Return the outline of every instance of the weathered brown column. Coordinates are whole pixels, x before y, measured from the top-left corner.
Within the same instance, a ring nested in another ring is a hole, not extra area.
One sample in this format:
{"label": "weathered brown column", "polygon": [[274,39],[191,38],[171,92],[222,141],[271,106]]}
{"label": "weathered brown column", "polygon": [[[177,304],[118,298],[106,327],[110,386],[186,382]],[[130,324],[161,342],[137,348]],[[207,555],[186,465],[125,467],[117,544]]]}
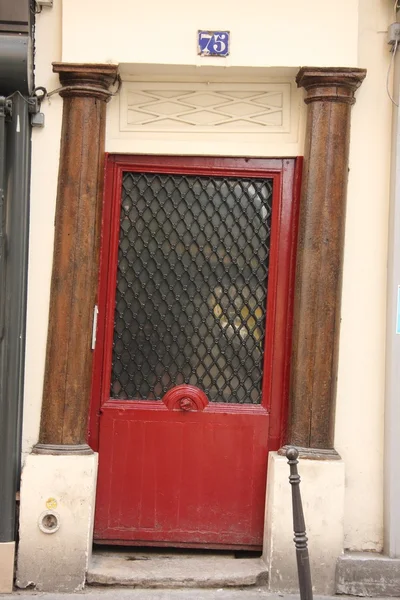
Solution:
{"label": "weathered brown column", "polygon": [[288,443],[304,449],[324,449],[333,451],[316,453],[327,456],[333,455],[335,406],[339,339],[343,256],[351,108],[355,101],[354,95],[367,73],[362,69],[338,68],[313,68],[305,67],[297,75],[297,85],[306,89],[305,101],[308,106],[308,113],[300,214],[295,294],[290,397]]}
{"label": "weathered brown column", "polygon": [[82,453],[91,452],[86,443],[86,432],[91,379],[93,313],[97,297],[99,238],[101,213],[106,102],[110,96],[109,87],[117,78],[117,69],[116,65],[100,64],[93,65],[54,63],[53,70],[60,75],[61,86],[60,93],[64,100],[56,213],[54,251],[42,412],[39,442],[35,448],[35,452],[66,453]]}

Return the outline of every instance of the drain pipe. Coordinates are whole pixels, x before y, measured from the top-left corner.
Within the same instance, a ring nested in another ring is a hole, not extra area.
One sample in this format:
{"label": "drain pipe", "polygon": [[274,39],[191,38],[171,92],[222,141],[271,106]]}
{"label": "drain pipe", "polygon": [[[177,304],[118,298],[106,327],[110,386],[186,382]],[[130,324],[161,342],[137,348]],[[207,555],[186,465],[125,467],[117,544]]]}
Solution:
{"label": "drain pipe", "polygon": [[22,413],[27,281],[30,162],[30,126],[27,100],[19,95],[14,95],[12,101],[0,97],[0,106],[6,107],[4,115],[0,115],[0,143],[1,147],[0,168],[0,185],[3,190],[0,201],[0,481],[0,543],[15,541],[16,495],[19,485],[21,447]]}
{"label": "drain pipe", "polygon": [[386,341],[386,379],[385,402],[384,459],[384,553],[391,558],[400,558],[400,482],[398,458],[400,454],[400,300],[400,106],[400,23],[394,23],[389,28],[389,34],[388,41],[391,45],[391,67],[393,71],[393,97],[388,85],[388,93],[393,105],[392,132],[391,179],[389,214],[389,230],[387,280],[387,318]]}
{"label": "drain pipe", "polygon": [[13,515],[15,511],[15,491],[13,499],[9,487],[14,474],[10,475],[10,463],[7,451],[9,444],[7,439],[9,435],[8,428],[8,405],[5,387],[5,374],[7,370],[7,357],[5,331],[6,291],[6,259],[5,255],[6,243],[6,193],[5,189],[6,181],[6,119],[11,113],[11,102],[4,97],[0,97],[0,414],[4,425],[0,425],[1,429],[0,446],[0,471],[1,476],[0,507],[0,542],[9,542],[15,538],[12,534],[13,522]]}
{"label": "drain pipe", "polygon": [[[0,343],[2,343],[4,336],[4,312],[5,302],[1,300],[5,298],[5,189],[6,153],[6,128],[5,124],[6,116],[11,113],[11,101],[4,97],[0,97]],[[0,393],[0,403],[2,396]],[[2,413],[0,408],[0,415]]]}

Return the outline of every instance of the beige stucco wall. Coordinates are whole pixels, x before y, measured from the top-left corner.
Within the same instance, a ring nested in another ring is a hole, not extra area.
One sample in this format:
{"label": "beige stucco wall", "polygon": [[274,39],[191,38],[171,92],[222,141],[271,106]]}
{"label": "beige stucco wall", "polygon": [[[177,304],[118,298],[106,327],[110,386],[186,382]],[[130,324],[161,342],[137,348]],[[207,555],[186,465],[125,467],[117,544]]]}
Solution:
{"label": "beige stucco wall", "polygon": [[348,549],[380,551],[382,547],[383,509],[383,426],[384,392],[386,274],[391,122],[391,103],[386,92],[386,76],[390,57],[384,29],[394,18],[391,1],[360,0],[359,65],[368,68],[368,75],[357,95],[357,102],[353,110],[352,123],[343,287],[335,446],[344,459],[346,467],[345,522],[345,544]]}
{"label": "beige stucco wall", "polygon": [[[357,60],[357,0],[336,0],[332,2],[322,2],[318,0],[303,0],[299,3],[273,0],[253,0],[248,6],[239,0],[206,0],[196,3],[179,0],[168,2],[153,0],[142,2],[131,0],[116,0],[111,4],[105,0],[68,0],[63,3],[63,15],[64,21],[62,59],[69,62],[108,62],[186,64],[202,64],[196,55],[196,33],[198,29],[213,30],[230,30],[232,38],[231,54],[225,61],[227,66],[296,66],[300,64],[353,66]],[[217,58],[208,62],[219,64],[222,60]]]}
{"label": "beige stucco wall", "polygon": [[[62,10],[60,0],[55,0],[53,9],[44,9],[37,19],[36,38],[36,85],[44,85],[49,91],[59,86],[58,78],[51,73],[51,61],[86,62],[119,62],[129,65],[142,64],[138,71],[144,72],[147,64],[152,64],[153,73],[162,72],[166,76],[172,65],[188,65],[192,70],[190,77],[201,77],[204,70],[198,69],[199,63],[218,67],[238,80],[259,76],[265,66],[291,67],[291,74],[304,64],[320,66],[359,66],[368,68],[368,76],[359,92],[353,112],[343,293],[341,341],[337,406],[336,447],[344,459],[346,475],[345,513],[345,543],[348,548],[380,550],[382,543],[382,455],[384,375],[385,290],[390,129],[391,106],[385,91],[385,81],[389,58],[384,31],[391,19],[391,0],[342,0],[332,3],[309,0],[293,4],[290,11],[286,2],[255,0],[250,14],[243,18],[243,4],[238,2],[237,12],[229,0],[215,3],[208,0],[195,7],[184,1],[139,3],[126,0],[117,0],[111,5],[104,0],[64,0]],[[33,131],[33,148],[29,270],[28,313],[23,451],[28,453],[38,437],[46,342],[62,102],[56,94],[41,107],[46,116],[46,128]],[[226,28],[232,31],[232,54],[226,59],[199,59],[196,54],[196,32],[198,28]],[[152,152],[151,147],[134,142],[123,145],[109,133],[119,103],[115,98],[108,107],[107,144],[111,151]],[[304,121],[300,119],[300,134],[290,150],[280,147],[266,147],[264,156],[303,154]],[[175,144],[173,152],[195,154],[196,147]],[[240,146],[231,150],[233,154],[240,154]]]}
{"label": "beige stucco wall", "polygon": [[[32,166],[28,284],[28,301],[25,379],[25,394],[22,450],[25,455],[37,441],[39,429],[45,354],[47,335],[48,315],[54,232],[54,221],[61,127],[62,101],[58,95],[53,95],[50,101],[44,101],[41,109],[45,114],[45,128],[32,130]],[[48,92],[60,86],[59,79],[52,71],[51,62],[61,60],[61,4],[57,0],[51,10],[44,8],[37,18],[36,24],[35,73],[35,86],[45,86]]]}

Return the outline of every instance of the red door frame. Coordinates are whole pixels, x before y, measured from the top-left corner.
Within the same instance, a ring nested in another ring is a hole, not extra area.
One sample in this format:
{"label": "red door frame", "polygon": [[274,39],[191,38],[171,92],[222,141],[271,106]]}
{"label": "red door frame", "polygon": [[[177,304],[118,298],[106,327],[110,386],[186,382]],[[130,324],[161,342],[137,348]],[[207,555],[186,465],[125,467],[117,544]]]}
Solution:
{"label": "red door frame", "polygon": [[[302,161],[301,157],[285,159],[157,156],[139,155],[116,155],[106,154],[105,175],[99,275],[98,318],[92,377],[92,394],[89,414],[88,443],[94,451],[98,451],[100,418],[102,405],[109,400],[110,369],[112,352],[117,260],[119,232],[120,198],[123,173],[127,171],[177,174],[268,178],[273,180],[272,218],[267,306],[262,405],[270,414],[269,450],[278,450],[285,442],[288,407],[289,379],[297,234]],[[229,412],[229,405],[223,407],[224,412]],[[120,401],[122,409],[124,401]]]}

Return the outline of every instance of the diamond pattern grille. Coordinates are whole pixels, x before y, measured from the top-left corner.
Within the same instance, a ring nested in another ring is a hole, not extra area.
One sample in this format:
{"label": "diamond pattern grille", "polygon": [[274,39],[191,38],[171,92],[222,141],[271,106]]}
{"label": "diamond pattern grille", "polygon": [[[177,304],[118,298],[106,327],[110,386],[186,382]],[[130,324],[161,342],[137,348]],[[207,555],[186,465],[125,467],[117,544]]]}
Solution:
{"label": "diamond pattern grille", "polygon": [[160,399],[171,388],[184,382],[201,388],[212,402],[248,403],[257,404],[261,402],[262,374],[272,201],[272,181],[262,179],[133,173],[127,172],[123,177],[111,385],[111,397],[117,399]]}

